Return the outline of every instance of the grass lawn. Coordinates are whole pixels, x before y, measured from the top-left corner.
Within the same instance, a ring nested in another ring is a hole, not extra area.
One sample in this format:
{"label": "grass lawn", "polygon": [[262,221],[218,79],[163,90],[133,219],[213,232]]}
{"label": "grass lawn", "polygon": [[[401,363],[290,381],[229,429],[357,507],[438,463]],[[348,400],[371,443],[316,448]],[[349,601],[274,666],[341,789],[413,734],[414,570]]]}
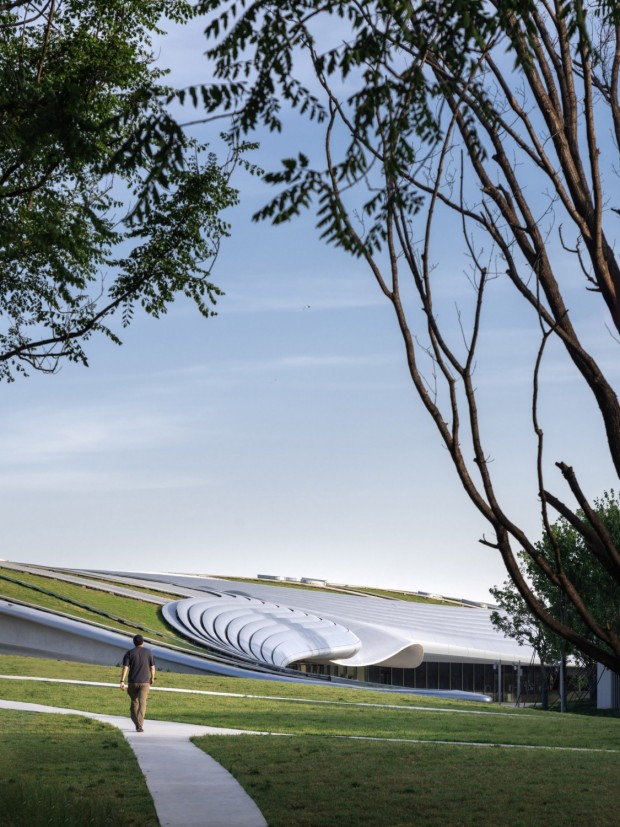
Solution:
{"label": "grass lawn", "polygon": [[[466,703],[317,684],[292,684],[173,673],[160,673],[150,698],[147,719],[171,720],[273,733],[265,736],[207,737],[195,741],[234,774],[256,801],[272,827],[331,827],[335,825],[492,825],[564,825],[569,818],[587,825],[617,825],[620,808],[620,717],[576,715]],[[128,697],[118,689],[118,668],[0,655],[0,674],[111,682],[113,686],[101,687],[0,678],[0,697],[93,711],[127,715]],[[471,746],[467,742],[513,745],[517,748]],[[158,691],[185,689],[191,692]],[[299,737],[281,737],[286,732]]]}
{"label": "grass lawn", "polygon": [[[170,643],[205,653],[204,649],[195,646],[181,637],[164,621],[159,606],[139,599],[115,594],[97,589],[95,581],[92,588],[67,582],[44,576],[4,569],[0,565],[0,573],[20,582],[0,578],[0,596],[10,600],[20,600],[44,608],[69,614],[79,620],[91,621],[127,633],[129,639],[139,629],[148,629],[143,633],[154,642]],[[54,594],[47,594],[37,589],[43,589]]]}
{"label": "grass lawn", "polygon": [[225,767],[237,778],[256,802],[271,827],[349,827],[373,824],[394,827],[443,827],[457,825],[510,825],[514,827],[564,827],[571,823],[601,827],[617,825],[620,808],[620,754],[564,752],[355,741],[323,738],[287,738],[268,736],[260,738],[207,736],[193,740]]}
{"label": "grass lawn", "polygon": [[0,710],[0,730],[2,734],[2,748],[0,752],[0,823],[5,827],[38,827],[42,825],[99,825],[122,824],[149,827],[158,823],[153,803],[134,754],[119,730],[104,723],[76,716],[48,715],[10,710]]}
{"label": "grass lawn", "polygon": [[[607,749],[620,749],[620,718],[571,715],[505,707],[477,706],[461,702],[330,686],[295,684],[160,672],[149,700],[149,718],[268,732],[318,736],[363,736],[449,741]],[[0,679],[0,697],[112,714],[124,714],[128,699],[118,688],[119,670],[115,667],[98,667],[59,661],[48,661],[0,655],[0,674],[25,675],[27,667],[35,674],[59,678],[110,682],[114,686],[104,687]],[[183,688],[222,694],[205,695],[160,691],[169,688]]]}

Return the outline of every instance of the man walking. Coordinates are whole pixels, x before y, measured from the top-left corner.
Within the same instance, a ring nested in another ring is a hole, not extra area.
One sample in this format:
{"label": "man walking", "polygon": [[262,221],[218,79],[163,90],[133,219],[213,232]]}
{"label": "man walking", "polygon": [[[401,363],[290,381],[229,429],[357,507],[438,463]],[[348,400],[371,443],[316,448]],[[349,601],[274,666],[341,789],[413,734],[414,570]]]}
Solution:
{"label": "man walking", "polygon": [[130,711],[131,719],[135,726],[137,732],[143,732],[143,726],[146,710],[148,693],[155,677],[155,667],[152,652],[144,647],[144,638],[138,634],[133,637],[134,648],[126,652],[123,658],[120,685],[121,690],[125,689],[125,681],[128,675],[127,690],[131,700]]}

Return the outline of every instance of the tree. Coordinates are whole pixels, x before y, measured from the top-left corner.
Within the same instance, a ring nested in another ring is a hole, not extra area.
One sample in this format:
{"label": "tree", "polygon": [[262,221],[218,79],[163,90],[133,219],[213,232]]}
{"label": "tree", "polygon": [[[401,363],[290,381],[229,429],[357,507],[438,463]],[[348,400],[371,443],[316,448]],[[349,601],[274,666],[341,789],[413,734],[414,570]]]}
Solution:
{"label": "tree", "polygon": [[[620,584],[611,578],[605,568],[595,559],[587,567],[583,562],[589,559],[584,537],[565,519],[560,517],[551,527],[553,544],[546,533],[536,545],[537,551],[552,564],[556,545],[560,548],[564,569],[601,626],[617,627],[620,620]],[[506,635],[532,647],[543,665],[553,664],[568,656],[573,656],[589,669],[591,661],[542,624],[533,613],[512,582],[508,580],[501,586],[489,590],[503,611],[491,613],[492,623]],[[572,605],[567,603],[564,593],[544,576],[529,556],[521,552],[519,557],[523,574],[540,603],[544,605],[549,613],[587,636],[590,631]],[[620,548],[620,497],[612,490],[593,502],[594,511],[616,546]],[[579,510],[576,515],[587,525],[589,519]]]}
{"label": "tree", "polygon": [[[548,691],[550,678],[549,667],[561,661],[565,656],[562,638],[552,632],[535,617],[511,580],[505,582],[501,588],[496,587],[489,589],[502,611],[492,611],[490,618],[493,624],[501,633],[516,640],[519,644],[531,647],[539,658],[541,674],[541,704],[543,709],[548,709],[549,705]],[[529,572],[527,566],[528,559],[525,555],[520,555],[525,577]]]}
{"label": "tree", "polygon": [[191,298],[203,316],[210,315],[220,290],[209,280],[209,271],[227,227],[219,213],[237,200],[228,180],[242,148],[234,148],[224,165],[186,135],[165,107],[173,92],[162,84],[164,73],[155,67],[151,40],[163,15],[181,24],[193,16],[190,3],[171,0],[44,0],[40,2],[0,2],[0,379],[13,380],[16,371],[39,370],[53,373],[64,359],[88,364],[84,344],[96,332],[120,341],[109,325],[113,314],[119,313],[123,327],[130,323],[136,306],[158,318],[179,293]]}
{"label": "tree", "polygon": [[[200,10],[211,15],[207,28],[217,83],[200,89],[208,115],[230,113],[233,134],[244,135],[259,127],[280,130],[285,102],[318,124],[324,153],[319,161],[300,153],[266,176],[280,191],[256,218],[285,222],[315,203],[321,237],[365,262],[392,311],[403,341],[409,375],[427,413],[432,417],[467,495],[491,528],[492,536],[481,541],[500,554],[514,584],[536,618],[583,653],[620,673],[620,630],[617,617],[603,623],[571,572],[551,525],[559,514],[581,538],[582,568],[603,567],[612,582],[620,583],[620,550],[598,516],[570,463],[571,444],[548,457],[544,413],[540,402],[548,354],[564,358],[596,405],[613,469],[620,474],[620,408],[616,391],[579,324],[574,285],[576,278],[608,312],[610,330],[620,331],[620,267],[614,249],[618,210],[614,198],[620,137],[620,7],[612,1],[423,0],[256,0],[243,3],[202,0]],[[525,527],[530,515],[519,515],[501,490],[485,408],[487,388],[478,384],[474,371],[484,362],[488,325],[500,285],[512,288],[515,304],[532,320],[523,357],[532,350],[528,413],[532,454],[532,486],[540,501],[540,519],[553,554],[545,555]],[[564,596],[572,611],[563,618],[554,616],[532,587],[518,563],[521,549],[540,575]],[[469,296],[451,325],[441,285],[464,267],[452,254],[459,235]],[[560,490],[552,480],[553,462],[562,475]]]}
{"label": "tree", "polygon": [[[508,580],[500,587],[494,587],[489,590],[496,601],[501,611],[492,611],[491,620],[494,626],[506,636],[515,639],[519,644],[531,647],[535,652],[543,668],[559,661],[562,655],[562,638],[556,635],[540,622],[531,612],[512,581]],[[525,555],[520,555],[524,576],[528,577],[530,570],[528,566],[529,558]],[[537,595],[541,602],[543,596]]]}

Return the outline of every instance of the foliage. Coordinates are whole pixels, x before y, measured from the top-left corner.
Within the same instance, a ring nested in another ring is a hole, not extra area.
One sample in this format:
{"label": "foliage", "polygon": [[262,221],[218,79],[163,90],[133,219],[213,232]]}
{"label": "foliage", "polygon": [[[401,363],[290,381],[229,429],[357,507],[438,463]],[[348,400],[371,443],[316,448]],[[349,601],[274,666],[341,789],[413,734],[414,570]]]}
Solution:
{"label": "foliage", "polygon": [[186,295],[204,316],[210,315],[220,291],[209,279],[209,272],[227,227],[219,214],[237,200],[228,178],[243,149],[235,146],[223,166],[202,146],[188,139],[165,107],[172,91],[163,84],[163,73],[154,63],[152,39],[163,16],[182,24],[194,16],[190,3],[173,0],[52,0],[44,3],[0,2],[0,380],[32,368],[53,373],[64,359],[88,364],[84,344],[96,332],[120,342],[109,326],[110,317],[118,312],[123,327],[131,322],[136,306],[158,318],[178,295]]}
{"label": "foliage", "polygon": [[[491,616],[491,621],[495,627],[505,635],[518,641],[520,645],[530,646],[536,653],[543,666],[557,663],[562,656],[562,639],[542,624],[532,613],[511,580],[507,580],[502,587],[492,587],[490,591],[502,611],[492,611]],[[529,570],[527,566],[528,557],[521,555],[526,578]]]}
{"label": "foliage", "polygon": [[[536,545],[537,550],[553,567],[556,549],[559,549],[563,569],[577,588],[600,625],[620,633],[620,586],[597,560],[588,561],[588,551],[584,537],[565,519],[561,518],[551,527],[552,541],[546,533]],[[501,588],[492,588],[491,592],[504,613],[492,612],[491,619],[494,625],[506,635],[533,647],[545,665],[559,661],[563,653],[579,657],[579,650],[565,650],[562,639],[545,627],[533,614],[512,581],[506,581]],[[568,623],[584,635],[588,635],[588,628],[571,604],[567,602],[563,592],[543,575],[528,556],[522,553],[520,557],[524,573],[537,597],[551,615]],[[595,511],[616,546],[620,547],[620,498],[613,490],[594,502]],[[579,511],[578,516],[587,524],[587,516]]]}
{"label": "foliage", "polygon": [[[616,628],[602,624],[566,568],[551,529],[555,511],[583,537],[588,565],[602,565],[615,583],[620,582],[620,551],[596,516],[570,459],[574,442],[548,450],[541,399],[551,353],[577,381],[575,386],[595,404],[612,468],[620,475],[620,407],[610,371],[597,358],[597,336],[620,330],[620,266],[615,253],[618,211],[613,198],[620,139],[620,36],[618,4],[600,0],[539,3],[528,0],[420,0],[352,0],[255,0],[245,3],[203,0],[199,8],[212,16],[207,27],[216,83],[193,91],[211,113],[230,113],[232,135],[243,135],[258,128],[283,129],[285,104],[314,122],[324,157],[318,159],[299,152],[266,176],[279,192],[256,216],[279,224],[314,206],[321,237],[365,262],[390,306],[402,338],[410,378],[424,407],[434,422],[465,491],[493,533],[481,542],[499,553],[517,589],[537,618],[583,653],[620,673],[620,640]],[[498,408],[484,409],[498,392],[476,376],[493,346],[492,332],[503,323],[502,295],[509,293],[526,331],[516,347],[532,379],[521,405],[524,473],[531,482],[531,508],[540,502],[540,517],[554,552],[552,565],[530,536],[531,511],[522,514],[502,489],[502,471],[492,462],[498,447],[491,424]],[[521,548],[544,578],[564,594],[581,624],[555,618],[532,590],[518,563]],[[585,298],[599,305],[596,333],[579,322]]]}

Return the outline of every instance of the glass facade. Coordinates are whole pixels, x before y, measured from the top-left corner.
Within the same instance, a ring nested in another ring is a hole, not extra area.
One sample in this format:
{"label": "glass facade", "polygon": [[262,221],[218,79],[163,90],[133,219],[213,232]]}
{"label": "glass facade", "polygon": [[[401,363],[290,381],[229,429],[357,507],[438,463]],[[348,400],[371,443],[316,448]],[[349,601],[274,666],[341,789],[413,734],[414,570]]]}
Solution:
{"label": "glass facade", "polygon": [[497,700],[508,703],[535,702],[541,695],[541,675],[539,666],[519,667],[511,664],[470,663],[426,661],[415,669],[382,666],[352,667],[306,662],[291,665],[301,671],[326,677],[335,677],[398,687],[425,689],[454,690],[486,694]]}

